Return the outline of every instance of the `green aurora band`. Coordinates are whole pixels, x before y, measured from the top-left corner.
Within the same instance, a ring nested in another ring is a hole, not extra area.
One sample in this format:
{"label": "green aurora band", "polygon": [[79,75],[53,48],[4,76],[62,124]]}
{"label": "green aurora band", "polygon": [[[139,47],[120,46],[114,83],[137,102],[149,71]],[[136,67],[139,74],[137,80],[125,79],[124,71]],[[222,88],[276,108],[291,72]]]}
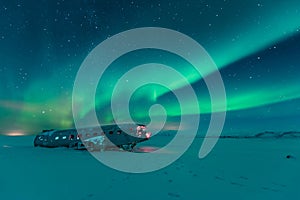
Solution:
{"label": "green aurora band", "polygon": [[[227,22],[231,21],[229,12],[226,26],[221,26],[222,20],[212,28],[215,41],[210,43],[206,41],[209,36],[206,29],[196,35],[191,35],[191,37],[203,45],[214,61],[220,70],[240,60],[267,49],[292,36],[299,33],[300,23],[299,1],[296,0],[292,1],[264,1],[263,5],[269,9],[252,12],[241,12],[241,16],[238,21],[232,19],[232,23]],[[11,119],[18,116],[11,126],[15,125],[24,131],[40,130],[40,128],[68,128],[73,126],[71,102],[72,84],[74,77],[67,80],[66,87],[64,92],[58,91],[61,87],[57,84],[58,75],[51,75],[46,79],[37,80],[31,83],[29,88],[24,91],[24,101],[0,101],[2,124],[12,124]],[[266,83],[262,82],[258,85],[242,87],[237,91],[226,87],[227,97],[227,111],[233,111],[247,109],[286,101],[300,98],[300,86],[299,79],[297,77],[288,80],[288,87],[279,83]],[[132,98],[131,107],[133,118],[140,120],[148,117],[148,108],[153,104],[159,103],[164,106],[169,116],[179,116],[185,114],[200,114],[193,111],[193,106],[188,97],[184,103],[189,104],[190,108],[183,114],[178,105],[179,105],[174,96],[166,88],[155,85],[148,85],[136,92]],[[113,65],[116,67],[109,70],[100,82],[96,97],[96,106],[99,113],[99,118],[108,123],[113,121],[110,111],[110,103],[112,91],[117,80],[133,66],[145,63],[147,59],[136,61],[134,57],[127,63],[131,66],[120,67],[118,61]],[[168,55],[166,59],[157,60],[172,67],[186,77],[190,84],[194,84],[204,78],[194,70],[192,66],[184,61],[176,59],[174,55]],[[197,91],[200,109],[200,113],[211,113],[210,99],[207,91],[202,92]],[[181,80],[174,80],[174,84],[172,84],[172,90],[180,89],[184,89],[185,86]],[[82,112],[82,118],[93,108],[86,104]],[[48,91],[48,95],[45,96],[41,95],[41,87]],[[157,79],[166,78],[165,74],[157,73]],[[126,92],[126,88],[130,87],[130,80],[124,84],[124,92]],[[204,77],[210,75],[214,71],[205,71]],[[197,28],[202,29],[196,24],[192,24]],[[118,94],[119,98],[122,98],[122,94]],[[249,6],[245,1],[245,6]]]}

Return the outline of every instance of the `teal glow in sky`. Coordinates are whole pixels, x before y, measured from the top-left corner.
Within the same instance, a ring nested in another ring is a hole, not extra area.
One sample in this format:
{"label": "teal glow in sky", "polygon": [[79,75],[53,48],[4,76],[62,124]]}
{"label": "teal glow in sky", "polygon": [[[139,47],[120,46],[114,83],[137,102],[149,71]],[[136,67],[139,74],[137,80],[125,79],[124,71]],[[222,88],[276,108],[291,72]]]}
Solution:
{"label": "teal glow in sky", "polygon": [[[0,134],[18,131],[29,133],[35,133],[46,128],[68,128],[73,126],[71,103],[72,89],[76,74],[81,64],[90,51],[106,38],[123,31],[134,28],[152,26],[169,28],[182,32],[199,42],[211,56],[220,70],[227,93],[227,111],[243,117],[245,113],[254,118],[252,111],[266,119],[277,118],[294,118],[300,114],[300,80],[300,61],[298,55],[300,51],[300,1],[292,0],[276,2],[266,0],[241,2],[237,0],[193,1],[140,1],[136,2],[100,1],[76,1],[46,1],[42,2],[30,1],[23,2],[9,1],[0,3],[0,106]],[[99,118],[107,123],[113,121],[110,111],[110,97],[114,85],[123,74],[134,66],[151,62],[166,64],[181,72],[193,86],[199,99],[200,113],[195,112],[192,104],[187,113],[181,113],[174,95],[163,87],[152,85],[142,88],[133,95],[130,107],[135,120],[148,120],[148,107],[155,103],[160,103],[165,106],[169,116],[176,117],[182,114],[209,114],[211,110],[209,95],[201,77],[190,64],[175,55],[162,51],[146,50],[133,52],[118,59],[112,64],[99,84],[96,101]],[[174,80],[173,90],[184,90],[185,86],[181,80]],[[158,78],[171,78],[164,74],[157,72]],[[130,79],[123,86],[125,92],[130,85]],[[84,110],[83,116],[92,109],[88,106]],[[208,75],[214,72],[207,70],[204,75]],[[294,126],[286,124],[287,129]],[[143,78],[147,78],[147,74],[142,74]],[[185,102],[189,104],[189,97]],[[246,125],[240,129],[247,129]]]}

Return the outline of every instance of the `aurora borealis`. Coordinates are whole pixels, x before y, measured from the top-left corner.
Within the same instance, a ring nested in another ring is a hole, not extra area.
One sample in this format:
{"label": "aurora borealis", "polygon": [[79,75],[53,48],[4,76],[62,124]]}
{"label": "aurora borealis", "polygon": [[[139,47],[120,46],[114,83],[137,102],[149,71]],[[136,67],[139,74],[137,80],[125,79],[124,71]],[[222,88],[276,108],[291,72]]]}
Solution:
{"label": "aurora borealis", "polygon": [[[268,130],[299,130],[300,126],[297,120],[300,116],[300,4],[299,0],[275,1],[267,0],[241,1],[237,0],[147,1],[104,1],[100,0],[46,1],[7,1],[0,3],[0,119],[0,134],[14,132],[35,133],[43,129],[54,128],[68,128],[73,126],[72,109],[72,91],[76,73],[86,57],[100,42],[122,31],[140,27],[163,27],[179,31],[191,37],[203,46],[213,59],[220,71],[224,82],[227,98],[227,118],[224,131],[238,131],[242,132]],[[105,73],[98,86],[96,101],[99,118],[106,123],[113,122],[110,112],[110,98],[114,85],[124,73],[133,67],[147,63],[159,63],[171,66],[183,74],[192,85],[199,99],[200,113],[196,112],[192,105],[187,114],[196,114],[209,115],[211,111],[210,100],[206,87],[201,76],[184,60],[173,54],[157,50],[142,50],[129,53],[116,60]],[[133,118],[140,120],[147,119],[149,105],[159,103],[164,106],[172,121],[182,114],[172,93],[165,88],[157,85],[149,85],[135,92],[130,105]],[[183,90],[186,86],[179,80],[174,80],[174,90]],[[123,85],[125,92],[130,80]],[[87,106],[83,115],[92,109]],[[207,71],[205,76],[211,75],[214,71]],[[168,77],[164,74],[156,73],[160,77]],[[185,104],[191,103],[187,97]],[[145,73],[141,77],[149,78]],[[122,99],[122,92],[117,96]]]}

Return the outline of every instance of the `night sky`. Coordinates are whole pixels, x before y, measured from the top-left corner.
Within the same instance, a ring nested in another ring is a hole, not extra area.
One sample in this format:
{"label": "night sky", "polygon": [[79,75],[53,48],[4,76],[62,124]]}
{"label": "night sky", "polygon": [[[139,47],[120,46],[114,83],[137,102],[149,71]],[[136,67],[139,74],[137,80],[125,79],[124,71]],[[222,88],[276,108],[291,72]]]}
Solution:
{"label": "night sky", "polygon": [[[182,32],[197,41],[207,50],[219,69],[224,82],[227,98],[227,115],[224,132],[237,134],[269,130],[280,131],[300,130],[300,2],[296,0],[279,1],[263,0],[252,0],[242,1],[238,0],[156,1],[140,1],[66,0],[56,1],[45,0],[37,1],[29,0],[23,1],[5,0],[0,3],[0,134],[19,133],[33,134],[43,129],[56,128],[60,129],[73,127],[72,106],[72,90],[77,71],[86,57],[99,43],[120,32],[139,27],[163,27]],[[189,63],[173,54],[158,50],[140,50],[121,57],[111,64],[98,88],[96,102],[99,120],[105,123],[111,123],[113,119],[110,113],[110,96],[114,83],[127,71],[135,66],[150,62],[154,62],[166,64],[183,73],[191,83],[197,93],[201,112],[196,114],[192,106],[187,115],[203,115],[206,120],[210,114],[210,99],[201,76],[195,73]],[[132,117],[137,121],[148,121],[148,108],[155,103],[162,103],[168,112],[169,121],[175,122],[181,114],[173,94],[165,88],[157,85],[151,85],[140,89],[133,97],[130,105]],[[178,85],[177,90],[184,90],[185,85]],[[86,107],[83,115],[92,108]],[[185,103],[190,103],[188,97]]]}

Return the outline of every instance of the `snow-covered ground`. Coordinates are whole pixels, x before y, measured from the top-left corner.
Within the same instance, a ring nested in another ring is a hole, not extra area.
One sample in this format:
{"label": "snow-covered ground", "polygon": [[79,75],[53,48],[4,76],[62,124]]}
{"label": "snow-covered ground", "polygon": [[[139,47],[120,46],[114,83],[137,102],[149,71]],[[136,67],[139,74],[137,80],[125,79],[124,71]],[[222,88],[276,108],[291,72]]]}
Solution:
{"label": "snow-covered ground", "polygon": [[[183,199],[207,199],[211,200],[218,199],[252,199],[300,199],[300,138],[280,138],[220,139],[211,153],[204,159],[200,160],[197,155],[203,139],[197,138],[189,150],[178,160],[170,166],[155,172],[144,174],[133,174],[123,173],[109,168],[100,163],[86,151],[78,151],[65,148],[50,149],[46,148],[33,148],[33,136],[14,137],[0,136],[0,198],[10,200],[54,200],[65,200],[69,199],[76,200],[113,199],[172,199],[176,200]],[[171,138],[166,136],[159,136],[138,146],[141,151],[157,148]]]}

